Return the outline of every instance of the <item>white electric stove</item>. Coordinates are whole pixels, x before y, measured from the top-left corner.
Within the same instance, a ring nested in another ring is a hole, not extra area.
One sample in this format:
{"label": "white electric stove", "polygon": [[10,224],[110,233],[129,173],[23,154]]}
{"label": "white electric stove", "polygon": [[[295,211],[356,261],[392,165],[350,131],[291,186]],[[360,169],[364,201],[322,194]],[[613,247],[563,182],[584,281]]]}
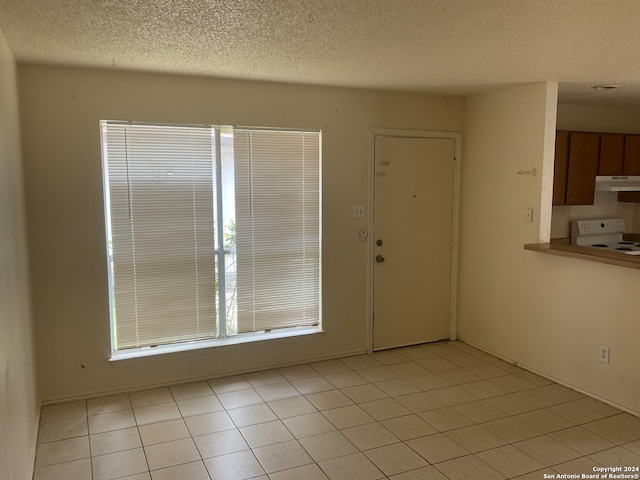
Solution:
{"label": "white electric stove", "polygon": [[640,243],[622,240],[625,229],[624,219],[618,218],[612,218],[610,219],[593,219],[573,221],[571,231],[571,244],[580,246],[591,247],[603,250],[608,250],[630,255],[640,255]]}

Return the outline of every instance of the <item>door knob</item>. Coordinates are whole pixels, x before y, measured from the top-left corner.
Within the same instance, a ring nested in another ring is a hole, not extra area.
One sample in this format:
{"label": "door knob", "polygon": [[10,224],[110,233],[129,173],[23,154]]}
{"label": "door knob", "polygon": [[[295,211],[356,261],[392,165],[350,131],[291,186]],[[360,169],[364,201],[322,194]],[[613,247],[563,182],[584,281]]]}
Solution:
{"label": "door knob", "polygon": [[379,238],[376,242],[377,247],[378,246],[382,246],[383,245],[383,241],[380,239]]}
{"label": "door knob", "polygon": [[385,261],[385,258],[381,255],[377,255],[375,259],[377,263],[381,263]]}

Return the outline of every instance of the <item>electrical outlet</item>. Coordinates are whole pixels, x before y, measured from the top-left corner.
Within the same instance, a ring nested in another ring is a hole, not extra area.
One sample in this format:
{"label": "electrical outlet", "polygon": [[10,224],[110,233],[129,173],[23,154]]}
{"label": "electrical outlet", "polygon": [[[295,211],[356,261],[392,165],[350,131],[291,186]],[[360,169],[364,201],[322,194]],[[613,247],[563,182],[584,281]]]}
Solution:
{"label": "electrical outlet", "polygon": [[364,216],[364,206],[354,206],[353,209],[353,218],[363,218]]}
{"label": "electrical outlet", "polygon": [[533,221],[533,207],[527,207],[525,210],[525,223],[532,223]]}
{"label": "electrical outlet", "polygon": [[79,374],[84,374],[88,371],[87,365],[84,359],[80,358],[79,358],[77,359],[76,360],[76,373]]}
{"label": "electrical outlet", "polygon": [[608,346],[604,345],[600,345],[599,348],[599,360],[604,363],[610,363],[610,350]]}
{"label": "electrical outlet", "polygon": [[197,367],[197,360],[193,359],[191,360],[187,360],[187,374],[189,375],[193,375],[196,373]]}

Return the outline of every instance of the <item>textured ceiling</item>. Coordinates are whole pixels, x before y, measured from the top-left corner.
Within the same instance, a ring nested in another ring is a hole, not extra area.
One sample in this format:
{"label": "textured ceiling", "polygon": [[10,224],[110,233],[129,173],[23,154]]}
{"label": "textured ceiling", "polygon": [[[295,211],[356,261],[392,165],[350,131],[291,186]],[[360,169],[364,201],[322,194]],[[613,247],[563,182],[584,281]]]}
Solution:
{"label": "textured ceiling", "polygon": [[[560,102],[640,108],[640,0],[0,0],[0,28],[19,62],[39,63],[181,73],[313,84],[459,94],[467,94],[508,85],[550,80],[560,82]],[[591,87],[597,84],[619,84],[619,90],[597,91]]]}

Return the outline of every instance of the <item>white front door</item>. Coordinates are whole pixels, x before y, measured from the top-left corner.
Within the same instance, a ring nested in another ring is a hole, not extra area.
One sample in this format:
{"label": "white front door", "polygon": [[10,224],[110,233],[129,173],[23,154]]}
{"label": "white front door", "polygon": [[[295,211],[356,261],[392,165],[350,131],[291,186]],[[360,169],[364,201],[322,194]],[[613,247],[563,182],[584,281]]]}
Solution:
{"label": "white front door", "polygon": [[453,138],[410,138],[379,135],[375,137],[374,154],[374,229],[373,248],[374,264],[373,287],[374,296],[373,315],[373,349],[377,350],[449,338],[451,313],[454,192],[455,141]]}

